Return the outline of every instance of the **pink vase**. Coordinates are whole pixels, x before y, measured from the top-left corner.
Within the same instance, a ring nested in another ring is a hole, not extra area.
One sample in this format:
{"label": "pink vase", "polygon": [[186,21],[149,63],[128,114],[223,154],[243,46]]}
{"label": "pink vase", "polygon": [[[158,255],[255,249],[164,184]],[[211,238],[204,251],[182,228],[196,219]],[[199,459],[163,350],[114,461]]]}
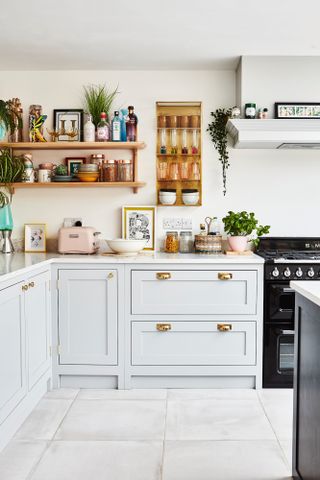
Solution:
{"label": "pink vase", "polygon": [[232,236],[228,238],[228,241],[231,249],[234,251],[242,252],[246,250],[248,241],[246,236]]}

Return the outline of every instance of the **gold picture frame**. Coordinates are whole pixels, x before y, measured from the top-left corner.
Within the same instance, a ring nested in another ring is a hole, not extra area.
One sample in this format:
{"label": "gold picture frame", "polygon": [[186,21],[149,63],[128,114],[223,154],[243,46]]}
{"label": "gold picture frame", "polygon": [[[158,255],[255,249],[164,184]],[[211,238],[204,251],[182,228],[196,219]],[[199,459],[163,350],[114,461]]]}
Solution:
{"label": "gold picture frame", "polygon": [[147,239],[147,245],[143,250],[153,252],[156,250],[156,206],[122,206],[122,237],[125,239]]}
{"label": "gold picture frame", "polygon": [[47,228],[46,224],[40,223],[29,223],[24,225],[24,251],[27,253],[46,253],[46,234]]}

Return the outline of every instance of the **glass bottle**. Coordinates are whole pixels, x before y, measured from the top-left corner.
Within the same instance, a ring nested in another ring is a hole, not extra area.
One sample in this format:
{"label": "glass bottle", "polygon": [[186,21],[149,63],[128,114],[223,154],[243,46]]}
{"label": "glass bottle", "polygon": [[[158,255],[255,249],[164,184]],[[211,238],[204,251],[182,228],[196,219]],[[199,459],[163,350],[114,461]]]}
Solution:
{"label": "glass bottle", "polygon": [[171,142],[171,153],[172,155],[176,155],[178,153],[177,144],[177,131],[174,127],[170,132]]}
{"label": "glass bottle", "polygon": [[135,113],[134,112],[134,107],[129,105],[128,110],[129,112],[127,118],[126,125],[127,141],[136,141],[137,139],[137,129],[138,119]]}
{"label": "glass bottle", "polygon": [[166,233],[165,244],[165,252],[168,253],[178,253],[179,251],[179,241],[178,232],[176,231],[169,231]]}
{"label": "glass bottle", "polygon": [[87,116],[87,120],[84,126],[84,142],[94,142],[95,140],[95,126],[92,121],[92,117],[90,114]]}
{"label": "glass bottle", "polygon": [[193,239],[192,232],[190,231],[181,231],[180,234],[179,249],[180,253],[191,253],[193,250]]}
{"label": "glass bottle", "polygon": [[105,112],[102,112],[100,116],[100,121],[97,126],[97,141],[102,141],[100,142],[109,141],[110,136],[109,135],[109,125],[107,121],[107,116]]}
{"label": "glass bottle", "polygon": [[114,114],[114,116],[112,122],[112,141],[121,141],[121,123],[119,115],[119,111],[115,111]]}
{"label": "glass bottle", "polygon": [[125,142],[126,140],[127,142],[126,124],[128,113],[128,109],[125,108],[120,110],[121,116],[120,114],[121,128],[121,141]]}
{"label": "glass bottle", "polygon": [[192,144],[191,151],[194,155],[199,153],[198,142],[198,132],[197,130],[193,130],[192,133]]}
{"label": "glass bottle", "polygon": [[164,128],[160,130],[160,154],[167,154],[166,139],[166,132],[165,128]]}
{"label": "glass bottle", "polygon": [[188,130],[184,129],[182,131],[182,148],[181,153],[184,154],[188,154],[187,137],[187,131]]}
{"label": "glass bottle", "polygon": [[206,225],[202,223],[200,225],[200,231],[198,235],[202,236],[206,236],[207,234],[206,229]]}

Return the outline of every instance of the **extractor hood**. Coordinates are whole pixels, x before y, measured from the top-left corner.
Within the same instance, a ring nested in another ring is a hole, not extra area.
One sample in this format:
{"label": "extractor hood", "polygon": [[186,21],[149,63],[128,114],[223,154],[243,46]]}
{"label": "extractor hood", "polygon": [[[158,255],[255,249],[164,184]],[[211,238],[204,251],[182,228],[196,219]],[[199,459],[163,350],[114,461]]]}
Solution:
{"label": "extractor hood", "polygon": [[234,142],[234,148],[247,149],[320,149],[320,118],[318,119],[260,119],[232,119],[227,122],[227,130]]}

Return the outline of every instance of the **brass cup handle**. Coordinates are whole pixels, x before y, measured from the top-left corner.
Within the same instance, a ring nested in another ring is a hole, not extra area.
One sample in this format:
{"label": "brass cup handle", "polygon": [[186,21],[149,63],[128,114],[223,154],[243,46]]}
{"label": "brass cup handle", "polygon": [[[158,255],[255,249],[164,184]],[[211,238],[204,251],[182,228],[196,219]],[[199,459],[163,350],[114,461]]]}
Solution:
{"label": "brass cup handle", "polygon": [[27,286],[29,285],[24,285],[20,288],[22,288],[22,291],[27,291],[29,287]]}
{"label": "brass cup handle", "polygon": [[36,284],[32,281],[33,282],[29,282],[28,286],[29,288],[33,288],[35,285]]}
{"label": "brass cup handle", "polygon": [[167,280],[171,278],[171,273],[167,272],[158,272],[156,275],[157,279],[160,280]]}
{"label": "brass cup handle", "polygon": [[228,272],[219,272],[218,275],[218,279],[221,280],[228,280],[232,279],[233,276],[232,273]]}
{"label": "brass cup handle", "polygon": [[172,327],[171,328],[171,324],[167,323],[160,323],[156,324],[156,329],[161,332],[165,332],[170,331]]}
{"label": "brass cup handle", "polygon": [[228,332],[232,330],[232,325],[230,324],[219,324],[218,323],[217,328],[220,332]]}
{"label": "brass cup handle", "polygon": [[114,276],[115,275],[111,272],[110,272],[107,277],[108,279],[112,279]]}

